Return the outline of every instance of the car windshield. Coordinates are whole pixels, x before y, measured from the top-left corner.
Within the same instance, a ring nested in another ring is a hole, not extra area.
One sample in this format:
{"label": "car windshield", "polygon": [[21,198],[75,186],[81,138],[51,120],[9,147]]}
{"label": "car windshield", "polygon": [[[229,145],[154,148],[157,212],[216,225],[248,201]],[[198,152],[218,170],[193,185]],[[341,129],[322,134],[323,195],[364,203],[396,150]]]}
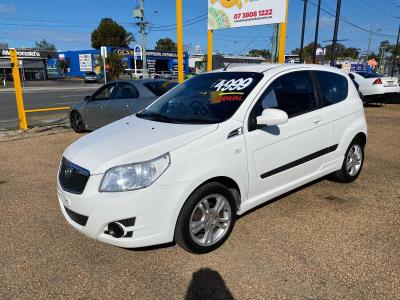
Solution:
{"label": "car windshield", "polygon": [[97,74],[94,72],[86,72],[86,76],[94,76]]}
{"label": "car windshield", "polygon": [[382,76],[384,75],[375,73],[361,72],[355,72],[359,75],[360,75],[365,78],[373,78],[384,77]]}
{"label": "car windshield", "polygon": [[149,107],[137,114],[138,117],[156,121],[174,123],[189,123],[194,124],[211,123],[220,123],[228,119],[234,114],[263,76],[261,73],[249,72],[218,72],[198,75],[186,81],[173,89],[168,93],[161,97]]}

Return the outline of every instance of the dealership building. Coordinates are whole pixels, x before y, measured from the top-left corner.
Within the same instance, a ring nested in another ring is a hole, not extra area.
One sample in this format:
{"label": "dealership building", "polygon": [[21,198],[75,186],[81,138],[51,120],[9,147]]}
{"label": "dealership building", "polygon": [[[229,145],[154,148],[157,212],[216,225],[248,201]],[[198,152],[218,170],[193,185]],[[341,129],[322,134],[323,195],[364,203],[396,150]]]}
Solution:
{"label": "dealership building", "polygon": [[[42,51],[35,50],[29,49],[16,49],[19,62],[19,66],[22,80],[43,80],[47,79],[52,76],[53,72],[58,73],[58,69],[56,57],[57,57],[56,52]],[[11,78],[12,70],[10,59],[10,48],[4,48],[0,50],[0,77],[7,78]]]}
{"label": "dealership building", "polygon": [[[66,75],[69,76],[83,76],[85,72],[94,71],[97,73],[101,73],[102,66],[101,65],[101,53],[100,49],[93,49],[89,50],[82,50],[59,52],[57,54],[59,60],[66,60],[69,66]],[[165,71],[177,72],[178,65],[177,52],[171,51],[165,51],[147,50],[146,53],[147,63],[147,67],[150,74]],[[130,48],[119,48],[107,47],[107,54],[112,52],[120,54],[126,69],[135,70],[135,50]],[[184,69],[186,75],[189,71],[189,62],[188,64],[189,55],[185,51],[184,56]],[[136,69],[142,69],[143,63],[141,58],[137,56],[136,65]]]}

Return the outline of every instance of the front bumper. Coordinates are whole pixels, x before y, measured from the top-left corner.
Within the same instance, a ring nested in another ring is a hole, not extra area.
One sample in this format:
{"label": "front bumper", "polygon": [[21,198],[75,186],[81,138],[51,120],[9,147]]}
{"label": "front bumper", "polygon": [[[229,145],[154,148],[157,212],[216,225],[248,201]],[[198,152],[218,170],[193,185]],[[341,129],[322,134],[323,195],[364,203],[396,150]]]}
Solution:
{"label": "front bumper", "polygon": [[[91,238],[117,246],[127,248],[142,247],[166,243],[173,241],[176,221],[183,203],[189,195],[188,186],[191,185],[187,182],[178,183],[171,185],[165,186],[154,184],[149,187],[135,191],[116,193],[102,193],[98,192],[98,188],[103,175],[92,175],[89,179],[84,192],[80,195],[69,193],[63,190],[58,182],[57,187],[57,191],[60,207],[63,214],[68,223],[81,233]],[[133,231],[130,237],[115,238],[105,232],[109,223],[131,218],[135,218],[135,225],[128,230]],[[70,217],[72,212],[78,214],[82,217],[87,217],[86,224],[83,226],[75,221]]]}

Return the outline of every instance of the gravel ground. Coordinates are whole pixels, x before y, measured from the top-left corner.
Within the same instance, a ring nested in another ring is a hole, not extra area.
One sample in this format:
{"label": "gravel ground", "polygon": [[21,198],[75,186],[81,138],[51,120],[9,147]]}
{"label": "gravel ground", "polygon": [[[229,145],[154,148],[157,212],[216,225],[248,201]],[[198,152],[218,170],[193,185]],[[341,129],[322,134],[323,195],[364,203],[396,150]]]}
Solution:
{"label": "gravel ground", "polygon": [[190,254],[175,245],[136,250],[122,249],[91,240],[77,233],[66,223],[59,209],[56,194],[56,175],[58,162],[64,149],[80,135],[65,130],[26,134],[24,138],[0,141],[0,298],[123,298],[146,299],[286,299],[400,299],[400,106],[366,107],[369,128],[369,140],[363,172],[357,181],[348,185],[322,180],[292,193],[259,208],[239,219],[230,238],[223,247],[212,253],[200,256]]}

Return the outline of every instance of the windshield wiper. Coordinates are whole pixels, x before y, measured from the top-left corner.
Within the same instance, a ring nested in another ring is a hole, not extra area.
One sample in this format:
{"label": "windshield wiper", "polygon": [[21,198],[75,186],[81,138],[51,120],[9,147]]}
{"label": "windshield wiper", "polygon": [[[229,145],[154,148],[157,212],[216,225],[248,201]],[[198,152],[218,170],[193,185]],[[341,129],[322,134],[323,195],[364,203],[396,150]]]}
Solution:
{"label": "windshield wiper", "polygon": [[209,119],[193,118],[190,118],[186,119],[178,120],[185,123],[204,124],[211,124],[220,123],[220,120],[218,119]]}
{"label": "windshield wiper", "polygon": [[149,113],[143,112],[135,114],[137,117],[151,120],[156,121],[161,121],[166,122],[175,123],[176,120],[165,115],[159,113],[151,112]]}

